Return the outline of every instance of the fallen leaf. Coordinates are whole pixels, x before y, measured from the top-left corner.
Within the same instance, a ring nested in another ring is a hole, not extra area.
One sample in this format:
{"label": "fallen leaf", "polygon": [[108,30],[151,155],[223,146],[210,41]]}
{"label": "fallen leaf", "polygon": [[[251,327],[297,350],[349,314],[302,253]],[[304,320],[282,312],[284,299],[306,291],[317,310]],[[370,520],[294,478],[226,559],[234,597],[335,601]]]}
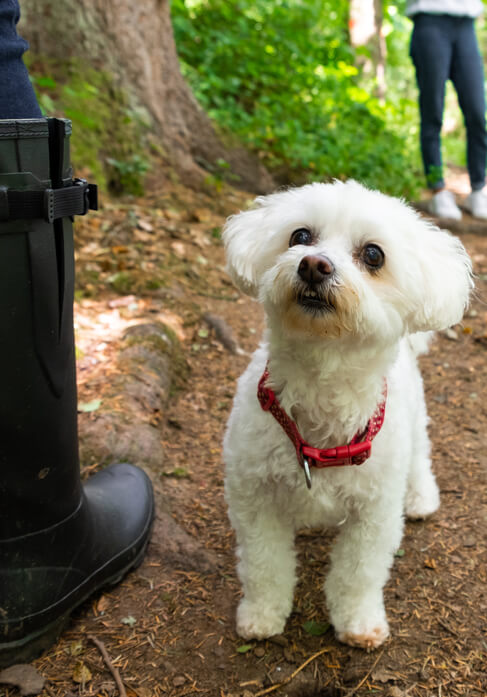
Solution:
{"label": "fallen leaf", "polygon": [[143,230],[147,232],[151,232],[154,230],[153,225],[149,222],[143,219],[139,218],[137,224],[138,227]]}
{"label": "fallen leaf", "polygon": [[214,216],[213,215],[212,211],[206,208],[199,208],[193,210],[192,215],[193,219],[198,222],[204,222],[206,223],[212,220]]}
{"label": "fallen leaf", "polygon": [[186,255],[186,248],[184,244],[176,241],[171,243],[171,248],[175,254],[179,257],[185,257]]}
{"label": "fallen leaf", "polygon": [[102,613],[106,611],[108,609],[110,602],[107,596],[103,595],[98,601],[96,607],[98,612]]}
{"label": "fallen leaf", "polygon": [[134,617],[130,615],[121,619],[121,621],[122,623],[131,627],[135,625],[137,621]]}
{"label": "fallen leaf", "polygon": [[246,653],[252,649],[254,645],[250,644],[245,644],[238,647],[237,648],[237,652],[240,653]]}
{"label": "fallen leaf", "polygon": [[111,308],[126,307],[137,301],[136,300],[136,296],[132,295],[125,296],[113,299],[108,302],[108,306]]}
{"label": "fallen leaf", "polygon": [[190,478],[190,474],[186,469],[181,467],[179,467],[167,472],[162,472],[162,476],[169,477],[174,477],[179,479],[186,478]]}
{"label": "fallen leaf", "polygon": [[395,686],[394,686],[390,688],[389,689],[386,694],[386,697],[406,697],[406,692]]}
{"label": "fallen leaf", "polygon": [[98,410],[102,403],[102,399],[96,399],[89,402],[83,403],[78,403],[78,412],[89,413]]}
{"label": "fallen leaf", "polygon": [[304,630],[309,634],[313,636],[320,636],[326,633],[330,627],[330,623],[322,623],[311,620],[306,622],[302,625]]}
{"label": "fallen leaf", "polygon": [[18,664],[5,669],[0,672],[0,683],[10,685],[18,688],[22,696],[27,695],[39,695],[45,685],[45,679],[32,665],[26,664]]}
{"label": "fallen leaf", "polygon": [[372,673],[372,679],[379,682],[384,683],[396,681],[399,678],[396,674],[390,671],[382,669],[378,669]]}
{"label": "fallen leaf", "polygon": [[67,648],[66,652],[73,656],[77,656],[81,654],[84,648],[82,640],[78,640],[70,643],[70,644]]}
{"label": "fallen leaf", "polygon": [[177,221],[181,220],[182,216],[181,212],[177,210],[169,208],[168,208],[164,210],[164,217],[169,220]]}
{"label": "fallen leaf", "polygon": [[72,678],[73,681],[79,684],[84,685],[92,679],[92,674],[88,667],[84,663],[80,662],[76,664],[76,665],[73,671]]}
{"label": "fallen leaf", "polygon": [[153,693],[152,689],[145,687],[136,687],[138,688],[133,688],[133,690],[136,694],[139,697],[153,697]]}

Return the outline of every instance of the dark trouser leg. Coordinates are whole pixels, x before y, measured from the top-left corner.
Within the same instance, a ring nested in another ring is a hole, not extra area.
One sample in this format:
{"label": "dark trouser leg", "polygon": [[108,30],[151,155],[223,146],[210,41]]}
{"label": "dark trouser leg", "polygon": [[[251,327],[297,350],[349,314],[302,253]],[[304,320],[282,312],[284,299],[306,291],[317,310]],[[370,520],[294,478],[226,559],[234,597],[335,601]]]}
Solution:
{"label": "dark trouser leg", "polygon": [[19,17],[19,6],[17,0],[1,0],[0,5],[0,119],[17,118],[37,118],[42,115],[39,107],[26,69],[22,61],[22,56],[28,47],[27,43],[17,35],[16,27]]}
{"label": "dark trouser leg", "polygon": [[443,116],[445,88],[446,81],[449,77],[452,53],[449,23],[444,21],[449,19],[442,16],[426,15],[422,14],[416,18],[411,41],[411,57],[415,66],[417,82],[419,90],[419,100],[421,123],[421,149],[424,168],[429,188],[436,190],[444,188],[444,181],[442,171],[441,144],[440,138]]}
{"label": "dark trouser leg", "polygon": [[455,44],[453,50],[451,78],[457,92],[460,107],[464,116],[467,133],[467,164],[471,186],[473,191],[482,189],[485,184],[485,173],[487,150],[485,116],[484,74],[482,61],[477,44],[473,20],[468,18],[461,18],[458,22]]}

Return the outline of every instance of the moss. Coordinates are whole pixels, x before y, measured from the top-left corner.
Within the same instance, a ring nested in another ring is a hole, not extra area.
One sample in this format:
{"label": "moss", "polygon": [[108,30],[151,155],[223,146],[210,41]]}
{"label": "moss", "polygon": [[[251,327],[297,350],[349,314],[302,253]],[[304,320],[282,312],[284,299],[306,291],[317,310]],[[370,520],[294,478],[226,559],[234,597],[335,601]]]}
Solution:
{"label": "moss", "polygon": [[135,286],[135,280],[129,272],[121,271],[109,277],[108,281],[116,292],[123,295],[127,295],[131,294],[134,290]]}
{"label": "moss", "polygon": [[70,59],[63,62],[51,60],[30,54],[28,67],[41,108],[47,116],[64,116],[72,120],[71,153],[74,170],[83,172],[88,169],[100,188],[118,194],[127,193],[137,195],[142,194],[145,175],[150,166],[150,147],[147,141],[150,122],[147,112],[132,105],[126,92],[118,86],[110,73],[87,66],[79,59]]}
{"label": "moss", "polygon": [[190,370],[189,366],[177,336],[171,328],[161,322],[151,323],[152,324],[137,325],[128,330],[125,335],[123,343],[124,349],[132,346],[141,344],[157,353],[168,356],[171,364],[171,371],[173,379],[171,390],[171,395],[178,391],[185,383],[188,377]]}

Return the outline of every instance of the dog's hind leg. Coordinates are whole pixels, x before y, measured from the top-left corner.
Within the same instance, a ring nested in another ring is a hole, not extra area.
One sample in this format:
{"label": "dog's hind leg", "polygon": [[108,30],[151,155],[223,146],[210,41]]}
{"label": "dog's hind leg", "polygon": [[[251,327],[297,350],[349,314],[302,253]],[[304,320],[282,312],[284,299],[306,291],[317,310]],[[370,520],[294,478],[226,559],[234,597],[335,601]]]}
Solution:
{"label": "dog's hind leg", "polygon": [[294,530],[292,524],[272,508],[255,511],[246,510],[245,519],[232,510],[232,522],[236,530],[238,545],[237,553],[239,557],[238,571],[244,594],[237,611],[237,632],[243,637],[260,639],[282,633],[287,618],[291,611],[296,576],[295,569]]}
{"label": "dog's hind leg", "polygon": [[438,486],[431,468],[430,445],[427,429],[428,419],[423,395],[422,399],[418,400],[416,407],[415,421],[413,425],[412,454],[408,479],[405,506],[406,516],[410,519],[423,519],[435,512],[439,508],[440,499]]}

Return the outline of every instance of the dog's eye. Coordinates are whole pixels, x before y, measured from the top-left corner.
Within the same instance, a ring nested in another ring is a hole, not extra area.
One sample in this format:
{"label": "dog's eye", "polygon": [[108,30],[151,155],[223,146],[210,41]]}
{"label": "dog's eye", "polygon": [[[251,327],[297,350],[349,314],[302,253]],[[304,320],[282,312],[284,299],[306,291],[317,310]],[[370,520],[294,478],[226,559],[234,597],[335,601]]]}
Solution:
{"label": "dog's eye", "polygon": [[385,260],[385,256],[382,250],[378,245],[374,244],[367,244],[362,250],[360,256],[363,261],[371,270],[375,270],[380,269],[383,265]]}
{"label": "dog's eye", "polygon": [[312,234],[309,229],[304,228],[300,228],[292,232],[289,243],[289,247],[297,245],[312,245]]}

